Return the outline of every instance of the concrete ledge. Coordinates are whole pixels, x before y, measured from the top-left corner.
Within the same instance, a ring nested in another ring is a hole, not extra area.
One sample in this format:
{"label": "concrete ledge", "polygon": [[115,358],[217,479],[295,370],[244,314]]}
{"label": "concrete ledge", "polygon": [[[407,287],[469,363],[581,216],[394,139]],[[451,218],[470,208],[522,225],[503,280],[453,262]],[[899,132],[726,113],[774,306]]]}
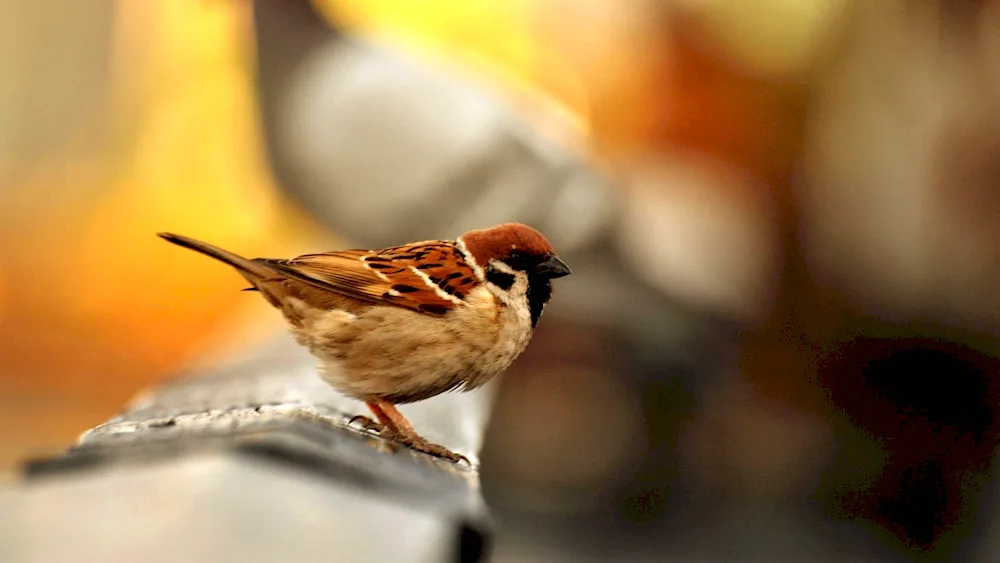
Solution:
{"label": "concrete ledge", "polygon": [[[279,560],[310,561],[478,561],[484,555],[491,532],[480,494],[477,469],[403,448],[345,423],[361,411],[318,379],[310,363],[279,356],[234,364],[203,376],[174,380],[140,395],[118,416],[84,433],[75,445],[59,456],[27,462],[22,485],[0,491],[0,512],[9,515],[0,526],[0,553],[17,554],[10,561],[208,560],[221,562]],[[177,514],[163,522],[163,514]],[[69,543],[52,538],[74,538]]]}

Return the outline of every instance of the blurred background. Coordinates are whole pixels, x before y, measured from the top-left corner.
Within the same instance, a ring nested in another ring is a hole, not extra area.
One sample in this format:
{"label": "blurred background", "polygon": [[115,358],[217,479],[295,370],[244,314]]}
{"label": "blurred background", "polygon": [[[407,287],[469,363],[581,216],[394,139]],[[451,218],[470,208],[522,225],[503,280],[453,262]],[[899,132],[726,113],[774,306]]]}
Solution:
{"label": "blurred background", "polygon": [[0,467],[11,473],[25,456],[60,451],[82,431],[112,416],[138,391],[192,366],[246,353],[283,331],[281,319],[224,267],[164,244],[154,232],[181,232],[252,256],[284,256],[348,246],[374,247],[439,237],[511,219],[533,224],[547,235],[576,274],[562,281],[532,346],[498,386],[482,452],[484,496],[502,523],[495,561],[606,560],[624,549],[740,560],[995,560],[1000,548],[991,535],[997,510],[993,462],[997,443],[1000,211],[1000,6],[997,0],[495,0],[153,0],[0,2],[0,233]]}

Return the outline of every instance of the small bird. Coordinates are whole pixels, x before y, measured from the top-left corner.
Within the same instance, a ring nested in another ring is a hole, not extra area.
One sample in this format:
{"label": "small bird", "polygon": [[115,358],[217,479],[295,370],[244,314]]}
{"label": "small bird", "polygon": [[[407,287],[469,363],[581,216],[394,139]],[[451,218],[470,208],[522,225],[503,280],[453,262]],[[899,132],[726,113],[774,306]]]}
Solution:
{"label": "small bird", "polygon": [[221,261],[235,268],[268,302],[282,312],[295,339],[320,360],[320,376],[341,393],[365,402],[378,421],[362,416],[352,418],[382,436],[420,451],[458,462],[465,457],[421,437],[395,405],[416,402],[453,390],[467,391],[478,388],[503,371],[525,350],[552,291],[551,280],[572,273],[540,232],[524,224],[508,223],[464,233],[455,240],[434,240],[375,250],[346,250],[304,255],[291,259],[246,258],[179,234],[157,233],[164,239]]}

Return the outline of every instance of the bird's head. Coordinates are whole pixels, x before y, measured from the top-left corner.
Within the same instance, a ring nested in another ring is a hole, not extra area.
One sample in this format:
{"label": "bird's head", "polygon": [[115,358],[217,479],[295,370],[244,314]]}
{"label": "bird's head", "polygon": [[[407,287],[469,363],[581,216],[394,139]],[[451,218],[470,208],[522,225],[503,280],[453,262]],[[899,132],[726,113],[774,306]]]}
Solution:
{"label": "bird's head", "polygon": [[516,299],[523,294],[527,299],[533,326],[537,323],[543,309],[551,296],[551,280],[571,274],[571,270],[556,254],[548,240],[538,231],[526,225],[515,223],[506,223],[484,229],[466,232],[458,239],[482,270],[485,281],[490,289],[503,299]]}

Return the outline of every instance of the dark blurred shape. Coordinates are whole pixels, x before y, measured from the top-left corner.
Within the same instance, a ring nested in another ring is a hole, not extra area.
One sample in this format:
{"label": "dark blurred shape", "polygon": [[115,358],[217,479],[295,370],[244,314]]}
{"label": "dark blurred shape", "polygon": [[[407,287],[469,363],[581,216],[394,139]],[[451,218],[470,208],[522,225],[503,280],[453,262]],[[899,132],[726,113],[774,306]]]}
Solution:
{"label": "dark blurred shape", "polygon": [[482,561],[489,561],[488,556],[490,549],[491,539],[480,529],[466,525],[462,525],[459,532],[459,539],[456,546],[457,554],[453,560],[463,563],[476,563]]}
{"label": "dark blurred shape", "polygon": [[532,345],[516,366],[507,372],[485,440],[484,463],[485,492],[494,509],[520,510],[552,515],[606,509],[615,492],[625,484],[646,453],[644,421],[635,383],[625,369],[628,351],[618,333],[605,329],[586,329],[566,323],[551,322],[539,329]]}
{"label": "dark blurred shape", "polygon": [[957,341],[905,335],[897,338],[858,337],[835,346],[831,359],[820,367],[819,380],[839,412],[878,446],[881,462],[873,467],[853,467],[850,481],[857,482],[861,472],[871,472],[859,485],[840,490],[834,497],[834,505],[841,515],[864,516],[881,524],[915,548],[927,549],[962,522],[969,522],[974,506],[967,505],[982,490],[981,480],[990,472],[998,437],[996,418],[998,394],[996,373],[1000,373],[1000,359]]}
{"label": "dark blurred shape", "polygon": [[997,2],[854,2],[814,82],[800,170],[792,189],[782,196],[782,247],[786,250],[776,302],[770,318],[744,338],[741,365],[759,391],[777,400],[824,416],[834,436],[830,462],[814,494],[833,518],[872,528],[879,542],[905,557],[967,561],[982,550],[986,536],[974,532],[996,521],[996,487],[993,466],[997,443],[998,302],[995,287],[1000,262],[996,240],[996,165],[1000,135]]}
{"label": "dark blurred shape", "polygon": [[[996,399],[989,375],[1000,371],[999,360],[963,345],[941,340],[908,338],[886,339],[861,338],[843,345],[839,353],[845,362],[860,362],[860,364],[842,366],[830,388],[838,405],[849,405],[852,400],[872,395],[889,403],[896,413],[915,419],[938,421],[958,435],[970,434],[977,441],[984,439],[984,431],[994,425],[993,405]],[[859,419],[860,424],[882,426],[885,422]],[[839,386],[851,387],[851,392],[844,392]],[[861,380],[862,390],[856,387],[857,378]],[[886,428],[895,424],[889,421]]]}

